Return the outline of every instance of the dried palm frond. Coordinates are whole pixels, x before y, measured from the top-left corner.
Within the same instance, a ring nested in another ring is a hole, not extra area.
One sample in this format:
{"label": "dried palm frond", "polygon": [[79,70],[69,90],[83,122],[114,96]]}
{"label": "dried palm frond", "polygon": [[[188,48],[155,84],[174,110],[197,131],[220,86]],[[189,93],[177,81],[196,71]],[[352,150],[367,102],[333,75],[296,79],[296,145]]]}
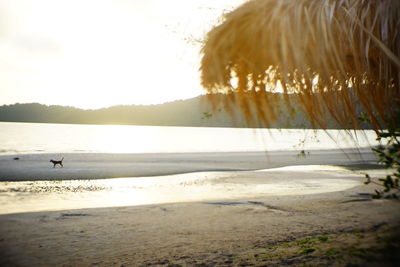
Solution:
{"label": "dried palm frond", "polygon": [[394,0],[369,1],[365,0],[254,0],[245,3],[227,15],[223,23],[215,27],[208,33],[202,52],[201,71],[202,86],[210,93],[222,93],[231,94],[240,104],[241,109],[249,120],[255,117],[267,125],[274,119],[274,103],[271,92],[282,92],[286,99],[286,104],[290,106],[294,104],[289,95],[295,93],[298,104],[315,127],[325,127],[326,116],[330,116],[343,127],[356,129],[360,126],[359,115],[362,110],[367,114],[375,129],[390,127],[397,123],[400,105],[400,91],[399,87],[400,73],[400,1]]}

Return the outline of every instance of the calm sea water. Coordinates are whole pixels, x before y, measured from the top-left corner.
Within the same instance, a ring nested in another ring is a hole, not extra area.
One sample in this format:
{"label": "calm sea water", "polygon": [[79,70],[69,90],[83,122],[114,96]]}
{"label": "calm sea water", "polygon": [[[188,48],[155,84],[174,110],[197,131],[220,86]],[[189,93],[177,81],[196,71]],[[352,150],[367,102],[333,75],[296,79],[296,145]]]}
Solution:
{"label": "calm sea water", "polygon": [[205,152],[217,152],[279,150],[302,150],[340,148],[363,147],[376,144],[374,132],[370,131],[349,133],[341,130],[330,130],[326,132],[318,130],[282,129],[284,130],[272,129],[222,128],[184,127],[138,126],[124,125],[86,125],[64,124],[18,123],[0,122],[0,154],[36,153],[81,152],[122,153]]}
{"label": "calm sea water", "polygon": [[[375,143],[374,132],[356,132],[351,135],[343,131],[334,130],[326,132],[322,131],[286,129],[282,130],[223,128],[161,127],[135,126],[95,125],[42,124],[37,123],[0,123],[0,154],[89,152],[118,153],[183,152],[213,152],[293,150],[302,150],[340,148],[363,147]],[[191,173],[161,177],[105,179],[96,180],[32,181],[0,182],[0,214],[39,211],[122,206],[192,201],[200,201],[249,197],[261,197],[267,195],[307,194],[336,191],[353,186],[359,183],[352,180],[329,179],[321,180],[319,174],[315,180],[310,173],[305,180],[290,180],[291,173],[283,184],[281,175],[278,180],[272,172],[268,183],[246,183],[242,181],[218,179],[224,175],[235,178],[230,174],[205,172],[207,173]],[[66,168],[45,168],[38,163],[35,168],[43,172],[64,171],[80,172],[79,168],[71,164]],[[111,167],[117,169],[122,167],[117,164]],[[9,161],[16,166],[21,166],[14,161]],[[258,177],[256,172],[251,174]]]}

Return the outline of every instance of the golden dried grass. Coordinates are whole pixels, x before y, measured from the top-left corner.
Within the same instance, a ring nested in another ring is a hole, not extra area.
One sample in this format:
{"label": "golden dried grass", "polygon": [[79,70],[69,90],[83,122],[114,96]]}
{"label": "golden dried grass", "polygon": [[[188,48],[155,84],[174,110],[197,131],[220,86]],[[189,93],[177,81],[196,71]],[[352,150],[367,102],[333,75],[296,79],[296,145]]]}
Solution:
{"label": "golden dried grass", "polygon": [[[254,117],[267,126],[275,117],[273,94],[268,93],[282,91],[285,96],[296,94],[301,109],[308,117],[315,127],[325,127],[327,114],[343,127],[355,129],[360,127],[359,114],[361,110],[367,113],[375,129],[391,127],[400,124],[397,120],[400,106],[399,82],[400,74],[400,1],[396,0],[369,1],[365,0],[254,0],[245,3],[227,15],[222,24],[216,26],[208,33],[202,50],[201,73],[202,84],[209,94],[218,93],[230,94],[240,105],[242,111],[251,123]],[[291,107],[293,98],[286,97],[286,104]]]}

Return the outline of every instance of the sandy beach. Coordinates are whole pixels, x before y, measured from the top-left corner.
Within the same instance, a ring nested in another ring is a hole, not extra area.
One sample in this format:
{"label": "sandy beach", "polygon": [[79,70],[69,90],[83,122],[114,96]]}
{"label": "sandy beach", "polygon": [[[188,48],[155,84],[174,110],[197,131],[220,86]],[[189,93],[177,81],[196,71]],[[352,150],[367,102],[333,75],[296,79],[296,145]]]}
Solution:
{"label": "sandy beach", "polygon": [[[327,150],[319,150],[307,151],[306,156],[299,155],[299,151],[239,152],[186,153],[145,153],[141,154],[95,153],[53,153],[10,155],[0,155],[0,181],[60,180],[67,179],[91,179],[150,176],[165,175],[194,172],[213,171],[233,171],[254,170],[297,165],[347,165],[376,163],[375,156],[368,147],[361,149]],[[53,164],[48,161],[52,159],[59,160],[64,156],[64,168],[52,168]],[[20,160],[13,160],[16,156]]]}
{"label": "sandy beach", "polygon": [[162,154],[65,154],[65,168],[53,168],[47,160],[61,155],[41,154],[21,155],[19,160],[13,160],[13,155],[0,156],[1,200],[0,217],[0,266],[280,266],[284,265],[341,266],[356,264],[363,266],[389,266],[398,260],[385,257],[389,238],[396,237],[400,216],[400,205],[398,201],[372,199],[373,185],[363,185],[363,174],[368,173],[375,179],[386,174],[388,170],[376,168],[373,154],[367,151],[348,152],[333,151],[312,151],[304,157],[294,152],[271,152],[266,155],[261,152],[238,153]]}

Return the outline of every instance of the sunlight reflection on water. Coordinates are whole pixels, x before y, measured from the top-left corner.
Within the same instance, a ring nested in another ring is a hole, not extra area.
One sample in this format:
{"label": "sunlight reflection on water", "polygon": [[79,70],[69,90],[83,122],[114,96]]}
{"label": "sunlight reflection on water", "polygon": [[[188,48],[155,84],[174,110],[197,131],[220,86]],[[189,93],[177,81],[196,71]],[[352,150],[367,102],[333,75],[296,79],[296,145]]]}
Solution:
{"label": "sunlight reflection on water", "polygon": [[377,144],[375,133],[371,131],[354,131],[350,133],[342,130],[330,130],[326,131],[305,129],[260,129],[236,128],[176,127],[117,125],[85,125],[63,124],[19,123],[10,123],[0,122],[0,140],[1,148],[0,153],[7,154],[23,153],[86,152],[115,153],[154,153],[177,152],[213,152],[220,151],[225,152],[240,151],[287,150],[345,148],[358,146],[363,147]]}
{"label": "sunlight reflection on water", "polygon": [[[26,212],[85,208],[108,207],[181,202],[235,199],[279,195],[300,195],[339,191],[358,185],[359,182],[334,175],[333,178],[326,174],[315,172],[315,167],[313,172],[302,172],[306,175],[295,174],[297,178],[293,178],[294,173],[288,170],[284,171],[278,169],[266,170],[262,172],[233,172],[219,173],[215,172],[193,173],[156,177],[136,178],[123,178],[92,180],[58,181],[12,182],[0,182],[0,214]],[[347,172],[346,177],[351,176],[351,173]]]}

